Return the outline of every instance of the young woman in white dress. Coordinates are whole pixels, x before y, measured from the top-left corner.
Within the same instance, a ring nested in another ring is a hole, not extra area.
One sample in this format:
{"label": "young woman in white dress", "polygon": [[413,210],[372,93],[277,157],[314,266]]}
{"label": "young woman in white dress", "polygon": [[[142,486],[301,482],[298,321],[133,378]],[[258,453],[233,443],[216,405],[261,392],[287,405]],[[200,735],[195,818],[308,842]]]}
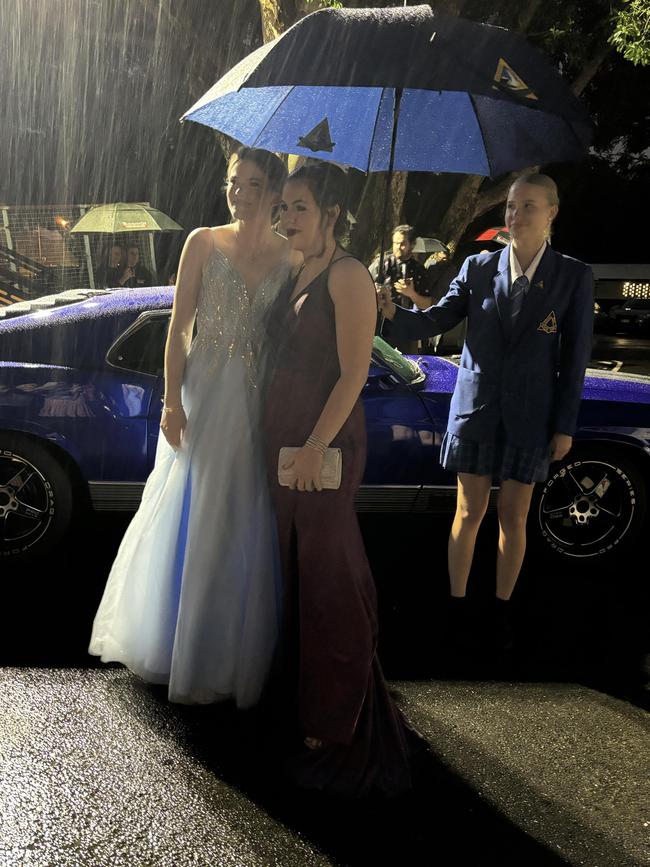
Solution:
{"label": "young woman in white dress", "polygon": [[165,355],[165,394],[155,466],[145,486],[142,503],[123,539],[95,619],[89,651],[106,662],[119,661],[150,683],[168,684],[170,701],[203,704],[233,698],[239,707],[251,707],[260,697],[270,666],[279,626],[281,582],[274,525],[260,443],[260,394],[266,359],[263,320],[267,309],[295,265],[286,240],[273,230],[272,213],[278,204],[285,175],[284,164],[271,153],[242,147],[229,160],[226,192],[232,223],[191,232],[182,251]]}

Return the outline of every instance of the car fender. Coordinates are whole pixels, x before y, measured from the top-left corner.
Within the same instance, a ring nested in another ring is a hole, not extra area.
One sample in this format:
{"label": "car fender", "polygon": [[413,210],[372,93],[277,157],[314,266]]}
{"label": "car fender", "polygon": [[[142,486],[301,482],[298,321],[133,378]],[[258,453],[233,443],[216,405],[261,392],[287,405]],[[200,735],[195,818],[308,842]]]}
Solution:
{"label": "car fender", "polygon": [[650,429],[644,429],[634,428],[613,430],[610,428],[582,427],[574,440],[574,448],[584,445],[602,445],[606,447],[614,447],[626,453],[630,459],[635,461],[644,475],[650,479]]}
{"label": "car fender", "polygon": [[72,459],[78,468],[80,467],[82,456],[80,451],[74,441],[62,434],[52,431],[45,426],[39,424],[28,420],[21,420],[20,423],[14,423],[10,420],[2,420],[0,423],[0,431],[5,432],[13,432],[26,434],[42,442],[47,445],[53,445],[66,454],[68,458]]}

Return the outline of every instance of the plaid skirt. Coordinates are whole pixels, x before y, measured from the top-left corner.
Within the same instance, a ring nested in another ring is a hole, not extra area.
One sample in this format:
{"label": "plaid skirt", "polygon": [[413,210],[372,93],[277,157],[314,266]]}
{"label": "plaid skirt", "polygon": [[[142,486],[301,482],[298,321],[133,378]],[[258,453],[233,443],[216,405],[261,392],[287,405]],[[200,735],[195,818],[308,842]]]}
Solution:
{"label": "plaid skirt", "polygon": [[468,473],[480,475],[490,475],[496,483],[511,479],[527,484],[541,482],[547,480],[550,463],[550,447],[525,448],[512,445],[500,434],[493,443],[482,443],[466,440],[448,432],[444,435],[441,447],[440,462],[445,469],[457,473]]}

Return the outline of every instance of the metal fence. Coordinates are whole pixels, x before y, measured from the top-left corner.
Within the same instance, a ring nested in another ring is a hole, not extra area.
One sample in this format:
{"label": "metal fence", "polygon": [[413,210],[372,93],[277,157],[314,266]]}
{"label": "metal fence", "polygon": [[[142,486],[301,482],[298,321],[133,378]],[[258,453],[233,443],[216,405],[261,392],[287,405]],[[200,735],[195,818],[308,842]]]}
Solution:
{"label": "metal fence", "polygon": [[111,245],[116,242],[123,246],[136,244],[140,252],[140,262],[154,274],[155,256],[151,235],[142,233],[111,235],[84,235],[70,234],[70,228],[92,205],[0,205],[0,306],[73,288],[96,288],[97,279],[108,259]]}

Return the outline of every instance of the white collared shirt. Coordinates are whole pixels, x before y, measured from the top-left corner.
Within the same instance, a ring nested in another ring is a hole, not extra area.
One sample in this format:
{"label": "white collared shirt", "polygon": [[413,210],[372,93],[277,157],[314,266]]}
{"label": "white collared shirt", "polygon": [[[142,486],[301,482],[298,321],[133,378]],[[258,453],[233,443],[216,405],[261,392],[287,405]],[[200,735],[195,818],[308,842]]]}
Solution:
{"label": "white collared shirt", "polygon": [[512,286],[515,280],[521,276],[525,276],[529,279],[529,284],[532,285],[534,274],[545,251],[548,243],[545,240],[524,274],[516,256],[512,242],[510,245],[509,256],[509,260],[511,283]]}

